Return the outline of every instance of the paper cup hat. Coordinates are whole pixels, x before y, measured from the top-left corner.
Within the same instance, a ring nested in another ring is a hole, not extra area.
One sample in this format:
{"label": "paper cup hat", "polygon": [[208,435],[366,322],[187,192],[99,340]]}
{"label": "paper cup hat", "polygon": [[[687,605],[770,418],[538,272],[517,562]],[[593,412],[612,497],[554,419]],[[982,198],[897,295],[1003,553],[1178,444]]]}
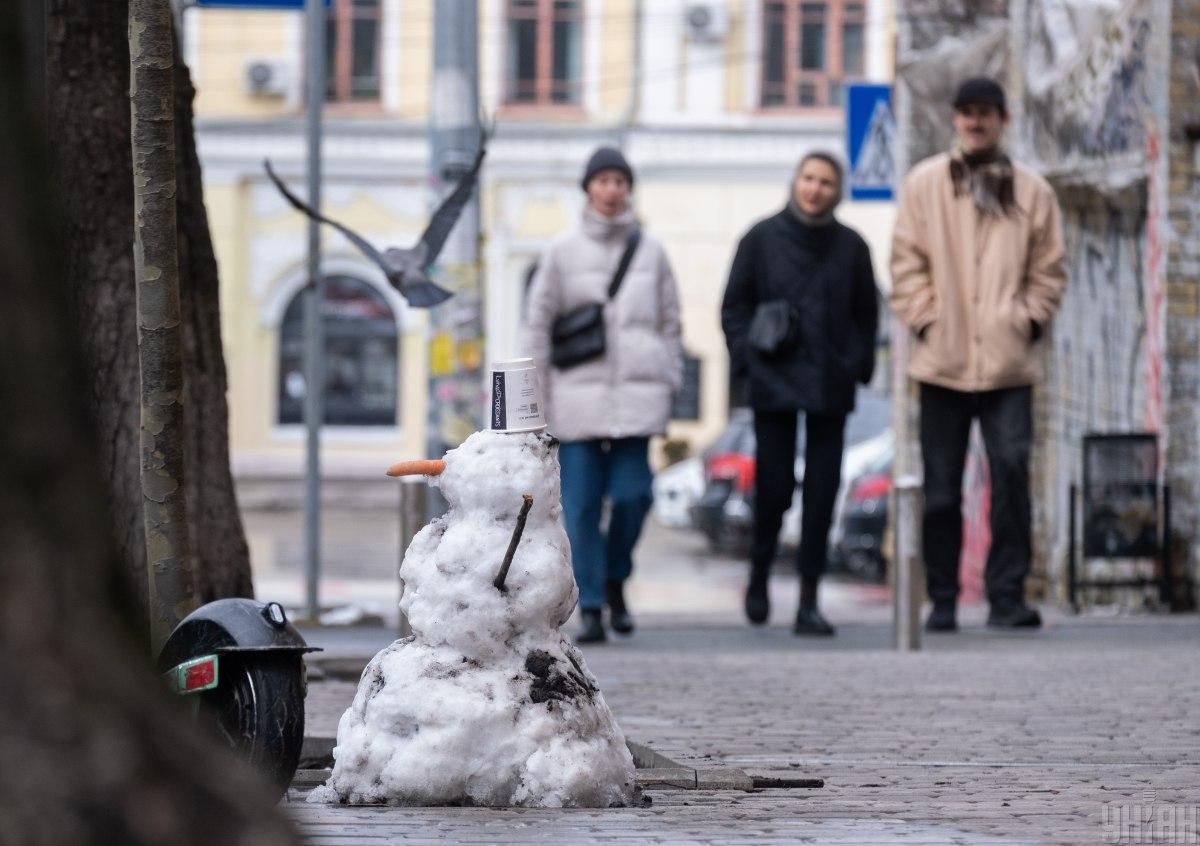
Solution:
{"label": "paper cup hat", "polygon": [[543,430],[546,426],[537,369],[531,358],[520,358],[493,363],[491,370],[491,401],[489,409],[489,428],[494,431],[518,433]]}

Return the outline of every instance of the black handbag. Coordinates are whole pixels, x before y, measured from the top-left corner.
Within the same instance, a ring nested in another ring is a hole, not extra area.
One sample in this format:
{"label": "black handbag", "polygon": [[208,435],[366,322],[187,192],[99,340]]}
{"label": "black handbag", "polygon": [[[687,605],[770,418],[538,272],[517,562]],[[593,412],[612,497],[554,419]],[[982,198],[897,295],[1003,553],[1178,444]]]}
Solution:
{"label": "black handbag", "polygon": [[[554,367],[566,369],[603,356],[606,350],[606,336],[604,320],[604,303],[590,303],[578,307],[558,317],[551,326],[551,362]],[[617,292],[625,276],[641,237],[640,229],[633,227],[629,233],[625,248],[608,289],[607,299],[611,300]]]}
{"label": "black handbag", "polygon": [[795,307],[786,300],[780,299],[761,303],[756,307],[749,329],[749,343],[754,350],[767,357],[782,355],[798,347],[800,342],[799,314]]}

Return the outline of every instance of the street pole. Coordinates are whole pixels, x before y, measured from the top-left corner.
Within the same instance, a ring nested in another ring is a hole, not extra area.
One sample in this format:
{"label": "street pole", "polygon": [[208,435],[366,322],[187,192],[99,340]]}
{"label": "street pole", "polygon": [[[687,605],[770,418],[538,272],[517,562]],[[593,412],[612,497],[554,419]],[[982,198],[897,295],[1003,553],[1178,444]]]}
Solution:
{"label": "street pole", "polygon": [[[480,213],[479,195],[482,186],[477,186],[443,249],[436,274],[438,282],[455,294],[453,298],[430,312],[430,403],[427,418],[427,455],[436,459],[481,427],[486,399],[483,362],[483,300],[479,262]],[[478,82],[478,21],[476,0],[441,0],[434,4],[434,65],[431,94],[430,179],[435,207],[471,167],[480,142]],[[435,500],[430,510],[430,517],[442,512]]]}
{"label": "street pole", "polygon": [[897,478],[894,484],[893,499],[896,514],[895,531],[893,582],[893,627],[895,648],[900,651],[916,651],[920,649],[921,633],[919,616],[924,592],[921,544],[922,484],[916,476],[906,475]]}
{"label": "street pole", "polygon": [[[306,429],[305,526],[307,615],[314,622],[319,615],[321,483],[320,474],[320,430],[323,416],[324,348],[321,315],[324,289],[321,268],[320,224],[310,217],[308,221],[308,283],[304,299],[305,352],[304,356],[305,386],[304,418]],[[307,197],[310,208],[319,211],[321,207],[321,158],[322,108],[325,95],[325,42],[326,10],[323,0],[306,0],[308,89],[307,98]]]}

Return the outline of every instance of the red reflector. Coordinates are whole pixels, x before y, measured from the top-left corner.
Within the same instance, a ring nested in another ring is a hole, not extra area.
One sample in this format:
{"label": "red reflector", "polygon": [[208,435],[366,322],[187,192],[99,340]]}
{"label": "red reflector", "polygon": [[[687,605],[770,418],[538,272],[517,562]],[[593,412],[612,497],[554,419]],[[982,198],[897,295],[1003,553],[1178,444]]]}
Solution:
{"label": "red reflector", "polygon": [[215,679],[216,668],[214,660],[208,660],[190,667],[186,670],[183,689],[185,692],[211,685]]}

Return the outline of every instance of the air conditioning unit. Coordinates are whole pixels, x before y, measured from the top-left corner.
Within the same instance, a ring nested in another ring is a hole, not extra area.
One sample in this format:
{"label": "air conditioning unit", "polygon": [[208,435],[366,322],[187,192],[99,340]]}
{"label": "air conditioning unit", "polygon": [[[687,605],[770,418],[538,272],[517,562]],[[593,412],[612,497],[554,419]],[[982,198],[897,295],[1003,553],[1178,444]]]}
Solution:
{"label": "air conditioning unit", "polygon": [[254,96],[265,97],[281,97],[288,94],[291,80],[291,67],[286,61],[257,59],[248,61],[245,66],[245,81],[247,91]]}
{"label": "air conditioning unit", "polygon": [[699,42],[719,42],[726,37],[729,27],[729,15],[727,3],[720,0],[710,0],[710,2],[689,2],[684,6],[685,28],[689,39]]}

